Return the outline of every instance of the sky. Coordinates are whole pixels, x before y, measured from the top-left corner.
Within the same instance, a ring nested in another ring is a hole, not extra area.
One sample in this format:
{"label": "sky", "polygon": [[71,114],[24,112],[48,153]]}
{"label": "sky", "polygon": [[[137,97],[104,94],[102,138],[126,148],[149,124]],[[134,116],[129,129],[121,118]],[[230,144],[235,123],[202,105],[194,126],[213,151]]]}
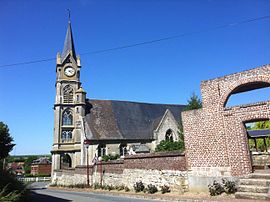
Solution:
{"label": "sky", "polygon": [[[36,154],[48,154],[52,148],[53,126],[53,107],[55,95],[56,62],[54,59],[45,62],[11,66],[4,65],[46,59],[55,58],[57,53],[62,51],[68,20],[67,8],[71,10],[71,20],[75,45],[76,53],[80,55],[82,64],[81,77],[82,86],[86,90],[88,98],[122,100],[155,103],[185,104],[193,92],[200,96],[200,84],[202,80],[206,80],[260,66],[270,62],[270,18],[237,25],[235,23],[254,18],[270,15],[270,1],[266,0],[134,0],[49,0],[45,1],[27,0],[0,0],[0,109],[0,120],[8,125],[16,146],[11,155]],[[186,34],[185,36],[149,44],[95,54],[83,54],[91,52],[148,41],[181,34]],[[244,97],[236,98],[231,102],[236,104],[242,101],[253,102],[257,99],[268,100],[269,90],[248,94]],[[223,29],[215,29],[215,27],[229,24],[236,26],[227,26]]]}

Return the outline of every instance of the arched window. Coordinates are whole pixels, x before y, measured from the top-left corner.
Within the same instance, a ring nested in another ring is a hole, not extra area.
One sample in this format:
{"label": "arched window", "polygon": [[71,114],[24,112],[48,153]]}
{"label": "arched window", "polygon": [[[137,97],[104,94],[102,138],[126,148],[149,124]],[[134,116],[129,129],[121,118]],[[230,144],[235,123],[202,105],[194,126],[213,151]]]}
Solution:
{"label": "arched window", "polygon": [[99,144],[98,149],[97,147],[98,151],[98,157],[102,157],[102,156],[106,155],[106,145],[104,144]]}
{"label": "arched window", "polygon": [[70,130],[63,130],[61,134],[61,138],[62,142],[71,142],[72,140],[72,131]]}
{"label": "arched window", "polygon": [[62,154],[61,157],[61,162],[60,167],[61,169],[70,168],[72,166],[72,162],[71,158],[69,154]]}
{"label": "arched window", "polygon": [[119,148],[119,152],[120,156],[125,156],[127,153],[127,145],[125,144],[120,144]]}
{"label": "arched window", "polygon": [[165,136],[165,140],[168,140],[173,142],[174,141],[173,138],[173,133],[171,129],[168,129],[166,132]]}
{"label": "arched window", "polygon": [[70,85],[66,85],[63,90],[63,102],[66,103],[72,103],[73,101],[73,89]]}
{"label": "arched window", "polygon": [[62,118],[62,125],[73,125],[73,118],[72,111],[70,109],[66,109],[63,113]]}

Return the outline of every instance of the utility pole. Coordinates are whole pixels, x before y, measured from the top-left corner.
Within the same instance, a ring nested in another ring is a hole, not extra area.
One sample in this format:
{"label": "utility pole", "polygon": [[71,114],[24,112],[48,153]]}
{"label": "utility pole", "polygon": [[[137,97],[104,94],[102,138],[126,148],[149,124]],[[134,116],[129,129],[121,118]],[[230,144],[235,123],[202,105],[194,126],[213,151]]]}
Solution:
{"label": "utility pole", "polygon": [[90,140],[86,139],[85,141],[84,139],[84,144],[86,148],[86,154],[87,162],[86,160],[87,164],[86,170],[87,178],[87,187],[91,186],[90,185],[89,180],[89,162],[88,149],[91,142]]}

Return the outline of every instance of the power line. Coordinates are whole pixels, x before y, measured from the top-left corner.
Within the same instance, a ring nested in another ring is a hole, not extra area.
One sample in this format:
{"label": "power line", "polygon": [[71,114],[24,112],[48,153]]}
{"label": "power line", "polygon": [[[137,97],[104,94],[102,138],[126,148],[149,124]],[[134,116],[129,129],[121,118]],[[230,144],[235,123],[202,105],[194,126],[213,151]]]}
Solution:
{"label": "power line", "polygon": [[56,58],[49,58],[45,59],[42,59],[29,61],[16,63],[8,64],[0,65],[0,68],[5,67],[16,66],[20,65],[24,65],[36,63],[46,62],[49,61],[56,60]]}
{"label": "power line", "polygon": [[[257,17],[258,18],[253,18],[233,23],[226,24],[219,26],[207,29],[191,32],[184,33],[172,36],[146,41],[143,42],[126,45],[111,48],[98,50],[94,51],[91,51],[80,54],[82,55],[86,55],[97,54],[114,51],[124,49],[150,44],[168,40],[170,40],[186,36],[202,33],[216,30],[220,29],[224,29],[228,27],[235,26],[243,24],[251,23],[251,22],[263,20],[270,18],[270,14],[265,16]],[[56,58],[46,58],[48,59],[43,59],[28,61],[10,64],[8,64],[0,65],[0,68],[5,67],[15,66],[31,64],[36,63],[46,62],[49,61],[56,60]]]}

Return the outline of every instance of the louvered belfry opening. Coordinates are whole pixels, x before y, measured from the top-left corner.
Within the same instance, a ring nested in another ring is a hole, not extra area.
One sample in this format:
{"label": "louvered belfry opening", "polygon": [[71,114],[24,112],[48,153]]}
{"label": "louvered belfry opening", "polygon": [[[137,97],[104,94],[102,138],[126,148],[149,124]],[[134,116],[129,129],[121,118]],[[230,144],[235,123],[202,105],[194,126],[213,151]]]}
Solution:
{"label": "louvered belfry opening", "polygon": [[63,102],[66,103],[72,103],[73,101],[73,88],[69,85],[68,85],[64,87],[63,92]]}

